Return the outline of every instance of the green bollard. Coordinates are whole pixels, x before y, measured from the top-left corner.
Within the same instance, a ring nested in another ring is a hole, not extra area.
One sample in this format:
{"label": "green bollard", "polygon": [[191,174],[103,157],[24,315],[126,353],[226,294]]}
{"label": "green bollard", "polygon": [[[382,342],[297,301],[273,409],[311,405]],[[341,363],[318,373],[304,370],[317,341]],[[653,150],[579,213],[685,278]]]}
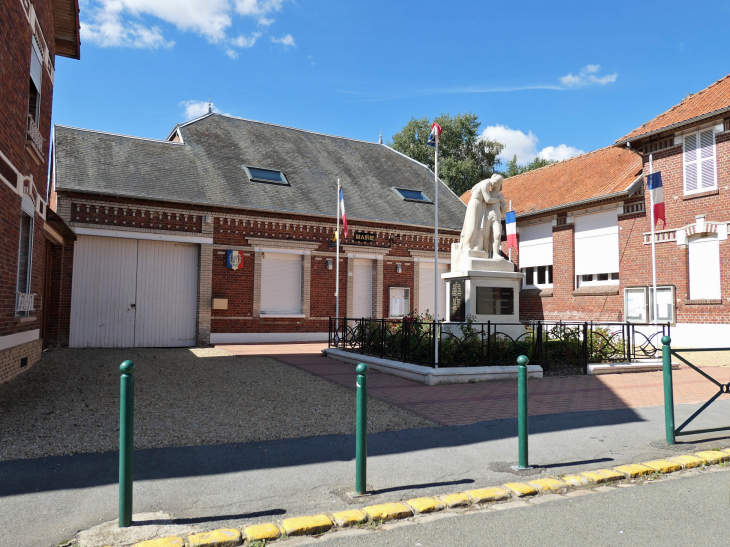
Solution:
{"label": "green bollard", "polygon": [[663,336],[661,340],[662,344],[663,378],[664,387],[665,419],[666,442],[671,445],[675,444],[674,404],[673,403],[673,385],[671,363],[671,338],[668,336]]}
{"label": "green bollard", "polygon": [[367,374],[368,368],[366,363],[359,363],[356,368],[357,375],[356,424],[356,495],[363,495],[367,493],[366,479],[367,471]]}
{"label": "green bollard", "polygon": [[135,366],[132,361],[126,360],[120,366],[121,377],[120,382],[120,438],[119,461],[119,527],[129,527],[132,522],[133,488],[133,438],[134,404],[134,379],[133,374]]}
{"label": "green bollard", "polygon": [[522,355],[517,358],[518,370],[518,441],[519,459],[517,469],[530,469],[528,461],[528,395],[527,390],[528,386],[527,365],[529,361],[528,356]]}

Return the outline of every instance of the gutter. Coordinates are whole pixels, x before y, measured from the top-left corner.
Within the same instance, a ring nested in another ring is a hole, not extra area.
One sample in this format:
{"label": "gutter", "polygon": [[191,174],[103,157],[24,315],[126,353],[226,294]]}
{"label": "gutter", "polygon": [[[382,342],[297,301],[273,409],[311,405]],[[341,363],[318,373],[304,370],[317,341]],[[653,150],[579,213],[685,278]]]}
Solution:
{"label": "gutter", "polygon": [[632,141],[639,140],[662,132],[671,130],[684,125],[688,125],[692,123],[713,117],[730,111],[730,106],[705,114],[686,120],[643,134],[637,136],[627,140],[615,141],[614,146],[625,146]]}

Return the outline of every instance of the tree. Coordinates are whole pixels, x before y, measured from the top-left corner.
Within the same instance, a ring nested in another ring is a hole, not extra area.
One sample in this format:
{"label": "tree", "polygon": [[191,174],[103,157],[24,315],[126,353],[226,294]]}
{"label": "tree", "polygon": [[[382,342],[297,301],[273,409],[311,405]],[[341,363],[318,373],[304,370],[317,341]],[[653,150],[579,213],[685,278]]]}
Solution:
{"label": "tree", "polygon": [[515,154],[513,158],[506,163],[506,169],[501,174],[506,178],[528,172],[529,171],[557,163],[557,160],[550,160],[538,157],[537,157],[531,162],[521,166],[517,164],[517,158]]}
{"label": "tree", "polygon": [[443,114],[432,121],[425,117],[420,119],[411,118],[401,131],[395,134],[387,144],[396,150],[434,169],[434,149],[426,144],[431,130],[432,123],[439,123],[443,130],[439,144],[439,176],[458,196],[472,188],[475,184],[497,172],[496,168],[500,163],[498,156],[504,147],[501,143],[481,138],[479,134],[480,123],[476,114],[468,113],[454,116]]}

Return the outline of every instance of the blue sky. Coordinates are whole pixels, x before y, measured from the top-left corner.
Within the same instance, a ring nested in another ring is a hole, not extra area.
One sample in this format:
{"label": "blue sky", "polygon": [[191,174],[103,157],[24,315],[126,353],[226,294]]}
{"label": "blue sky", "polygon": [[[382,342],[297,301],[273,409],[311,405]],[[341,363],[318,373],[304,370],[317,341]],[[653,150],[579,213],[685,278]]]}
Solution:
{"label": "blue sky", "polygon": [[523,163],[538,154],[559,159],[607,145],[649,119],[730,72],[729,21],[730,4],[705,2],[562,2],[407,1],[335,2],[295,0],[81,0],[82,44],[80,61],[57,58],[53,123],[152,138],[164,138],[174,126],[199,110],[209,95],[218,111],[241,117],[375,142],[381,129],[386,141],[412,117],[476,112],[487,135],[504,141]]}

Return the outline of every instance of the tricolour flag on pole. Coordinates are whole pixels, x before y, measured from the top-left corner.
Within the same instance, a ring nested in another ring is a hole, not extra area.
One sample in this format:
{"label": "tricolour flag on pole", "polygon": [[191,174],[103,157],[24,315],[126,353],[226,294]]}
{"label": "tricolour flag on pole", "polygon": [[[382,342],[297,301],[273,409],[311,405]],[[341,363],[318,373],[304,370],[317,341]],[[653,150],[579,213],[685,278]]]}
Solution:
{"label": "tricolour flag on pole", "polygon": [[344,238],[347,238],[348,229],[345,211],[343,190],[344,189],[340,188],[339,193],[339,201],[340,211],[343,223]]}
{"label": "tricolour flag on pole", "polygon": [[664,195],[661,174],[661,172],[648,174],[647,183],[651,198],[651,202],[653,207],[654,219],[655,224],[661,219],[666,227]]}
{"label": "tricolour flag on pole", "polygon": [[440,140],[440,135],[441,137],[442,130],[441,126],[437,123],[433,123],[430,134],[428,138],[427,145],[431,146],[435,146],[437,141]]}
{"label": "tricolour flag on pole", "polygon": [[508,211],[505,215],[506,231],[507,237],[507,241],[508,249],[512,247],[517,249],[516,226],[516,215],[515,211]]}

